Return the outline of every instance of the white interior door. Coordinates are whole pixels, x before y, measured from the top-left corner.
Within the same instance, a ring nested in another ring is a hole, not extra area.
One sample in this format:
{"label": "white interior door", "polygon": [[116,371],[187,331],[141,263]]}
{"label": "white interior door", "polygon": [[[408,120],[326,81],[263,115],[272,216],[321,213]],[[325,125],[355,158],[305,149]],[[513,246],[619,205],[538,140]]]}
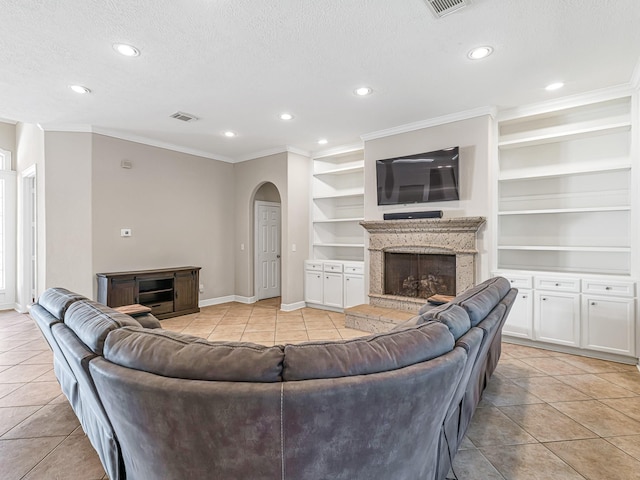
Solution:
{"label": "white interior door", "polygon": [[256,267],[255,272],[256,293],[257,300],[268,298],[278,297],[281,293],[281,212],[280,205],[275,203],[258,201],[255,205],[255,230],[256,234],[255,245]]}

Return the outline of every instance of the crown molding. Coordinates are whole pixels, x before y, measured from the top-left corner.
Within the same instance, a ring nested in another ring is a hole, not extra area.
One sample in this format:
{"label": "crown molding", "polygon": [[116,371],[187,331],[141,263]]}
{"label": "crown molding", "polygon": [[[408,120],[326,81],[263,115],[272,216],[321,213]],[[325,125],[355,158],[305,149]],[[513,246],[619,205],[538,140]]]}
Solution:
{"label": "crown molding", "polygon": [[311,157],[311,152],[291,146],[287,145],[283,146],[279,146],[247,154],[241,155],[235,158],[234,163],[238,163],[246,161],[253,160],[264,157],[277,154],[284,153],[292,153],[308,157]]}
{"label": "crown molding", "polygon": [[631,84],[624,84],[573,95],[556,98],[552,100],[526,105],[504,110],[499,112],[498,117],[498,121],[506,121],[519,118],[524,116],[528,116],[551,112],[558,110],[575,107],[597,102],[610,100],[633,94]]}
{"label": "crown molding", "polygon": [[363,144],[360,142],[352,144],[339,146],[328,149],[321,150],[312,152],[312,158],[316,159],[330,156],[344,154],[355,151],[361,150],[364,148]]}
{"label": "crown molding", "polygon": [[1,117],[0,118],[0,122],[9,124],[16,125],[18,122],[14,120]]}
{"label": "crown molding", "polygon": [[102,128],[89,125],[76,124],[56,125],[46,125],[38,124],[43,131],[50,132],[92,133],[150,146],[201,157],[214,160],[222,161],[228,163],[235,163],[235,160],[229,157],[191,148],[186,147],[141,136]]}
{"label": "crown molding", "polygon": [[469,119],[487,115],[495,118],[497,114],[497,109],[493,106],[485,106],[478,108],[424,120],[366,134],[361,135],[362,141],[368,141],[418,130]]}

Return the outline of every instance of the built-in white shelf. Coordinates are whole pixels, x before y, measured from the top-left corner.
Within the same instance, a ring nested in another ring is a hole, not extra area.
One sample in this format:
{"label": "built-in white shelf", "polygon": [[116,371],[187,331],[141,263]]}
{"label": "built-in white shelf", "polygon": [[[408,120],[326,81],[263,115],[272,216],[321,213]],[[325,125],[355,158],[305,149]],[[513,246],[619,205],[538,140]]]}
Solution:
{"label": "built-in white shelf", "polygon": [[311,244],[314,260],[364,261],[364,230],[359,224],[364,218],[364,153],[362,149],[352,149],[319,157],[313,159],[312,189]]}
{"label": "built-in white shelf", "polygon": [[499,216],[520,215],[556,214],[563,213],[579,213],[602,212],[625,211],[629,211],[631,210],[630,206],[617,206],[615,207],[604,207],[582,208],[547,209],[528,210],[506,211],[497,212]]}
{"label": "built-in white shelf", "polygon": [[609,159],[600,163],[589,165],[590,164],[564,165],[558,166],[551,170],[546,166],[532,166],[526,170],[500,172],[499,182],[553,178],[586,174],[606,172],[612,172],[631,169],[630,158],[617,158],[615,159]]}
{"label": "built-in white shelf", "polygon": [[338,168],[326,171],[316,172],[314,174],[316,177],[328,175],[341,175],[355,173],[364,173],[364,164],[361,165]]}
{"label": "built-in white shelf", "polygon": [[588,137],[596,135],[604,135],[613,133],[630,131],[631,123],[628,118],[622,119],[614,123],[602,123],[595,121],[572,125],[564,127],[552,127],[522,134],[516,134],[504,136],[498,144],[500,149],[516,148],[521,147],[537,145],[545,143],[559,142]]}
{"label": "built-in white shelf", "polygon": [[315,219],[314,218],[313,223],[341,223],[360,222],[364,220],[364,217],[359,217],[357,218],[347,218],[325,219]]}
{"label": "built-in white shelf", "polygon": [[588,246],[572,246],[550,245],[500,245],[497,250],[510,250],[533,251],[560,251],[573,252],[571,251],[580,252],[601,252],[624,253],[631,253],[631,247],[610,247]]}

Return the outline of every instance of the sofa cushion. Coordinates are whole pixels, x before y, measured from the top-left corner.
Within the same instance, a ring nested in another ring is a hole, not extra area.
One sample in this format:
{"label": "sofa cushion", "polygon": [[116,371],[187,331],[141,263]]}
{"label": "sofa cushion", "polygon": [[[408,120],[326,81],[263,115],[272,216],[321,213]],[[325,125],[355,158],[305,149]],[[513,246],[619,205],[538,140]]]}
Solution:
{"label": "sofa cushion", "polygon": [[105,343],[104,358],[119,365],[167,377],[198,380],[250,382],[277,382],[281,380],[283,356],[283,346],[268,347],[251,343],[231,342],[209,342],[201,338],[164,330],[145,330],[134,328],[123,328],[110,332]]}
{"label": "sofa cushion", "polygon": [[471,328],[471,324],[469,316],[464,308],[452,303],[448,303],[428,311],[421,316],[423,324],[429,321],[437,321],[446,325],[450,330],[456,341]]}
{"label": "sofa cushion", "polygon": [[285,345],[284,350],[284,359],[283,380],[289,381],[343,377],[376,373],[394,370],[429,360],[452,350],[454,346],[454,339],[446,326],[440,323],[433,322],[407,329],[378,334],[346,341],[322,342],[311,342],[295,345]]}
{"label": "sofa cushion", "polygon": [[62,320],[69,306],[73,303],[79,300],[86,300],[86,297],[72,292],[64,288],[48,288],[38,299],[38,304],[45,308],[50,313],[59,320]]}
{"label": "sofa cushion", "polygon": [[128,315],[120,313],[109,307],[89,300],[82,300],[74,303],[69,307],[65,316],[65,324],[75,332],[82,342],[95,353],[99,355],[103,355],[103,346],[108,333],[113,330],[126,326],[134,326],[141,327],[140,323]]}

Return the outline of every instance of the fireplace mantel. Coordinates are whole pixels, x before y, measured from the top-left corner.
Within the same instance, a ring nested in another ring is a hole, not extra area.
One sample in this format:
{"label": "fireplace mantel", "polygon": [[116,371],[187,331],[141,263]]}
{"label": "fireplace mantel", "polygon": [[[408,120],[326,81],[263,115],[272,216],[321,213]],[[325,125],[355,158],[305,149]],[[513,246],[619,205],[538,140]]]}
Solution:
{"label": "fireplace mantel", "polygon": [[406,253],[415,253],[454,254],[456,258],[456,294],[461,293],[475,284],[476,232],[487,220],[483,217],[459,217],[455,218],[436,219],[432,218],[423,219],[373,221],[364,221],[360,223],[369,233],[369,265],[370,279],[369,298],[372,305],[416,312],[424,303],[424,299],[386,295],[384,291],[384,256],[385,252]]}

